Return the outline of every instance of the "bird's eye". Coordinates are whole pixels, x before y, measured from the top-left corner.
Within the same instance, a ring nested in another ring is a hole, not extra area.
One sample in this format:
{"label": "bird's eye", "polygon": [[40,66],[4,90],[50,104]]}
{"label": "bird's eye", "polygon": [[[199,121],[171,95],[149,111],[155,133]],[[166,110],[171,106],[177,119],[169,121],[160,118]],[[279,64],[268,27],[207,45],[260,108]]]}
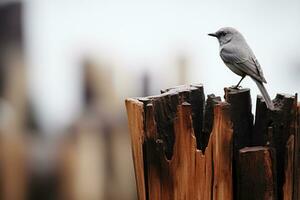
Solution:
{"label": "bird's eye", "polygon": [[221,32],[221,36],[225,36],[226,34],[226,32]]}

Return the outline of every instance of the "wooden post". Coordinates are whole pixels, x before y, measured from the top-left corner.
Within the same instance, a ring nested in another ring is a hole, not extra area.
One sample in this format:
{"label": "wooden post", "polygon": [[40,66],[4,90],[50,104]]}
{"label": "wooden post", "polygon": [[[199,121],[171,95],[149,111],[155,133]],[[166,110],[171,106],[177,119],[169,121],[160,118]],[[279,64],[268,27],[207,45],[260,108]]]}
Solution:
{"label": "wooden post", "polygon": [[[204,99],[203,88],[200,84],[199,85],[183,86],[162,91],[162,94],[157,96],[137,99],[127,99],[126,104],[132,139],[133,151],[139,199],[171,199],[204,199],[232,199],[232,180],[231,176],[232,166],[232,130],[228,104],[223,102],[217,102],[218,98],[210,97],[210,101],[207,105],[215,104],[214,109],[209,108],[213,114],[213,122],[207,145],[204,147],[205,142],[201,141],[201,137],[203,124],[203,113],[210,117],[212,116],[209,110],[204,111]],[[197,142],[200,148],[205,148],[205,152],[197,148]],[[198,139],[195,134],[197,130],[199,132]]]}
{"label": "wooden post", "polygon": [[295,156],[294,177],[294,200],[296,200],[300,198],[300,163],[299,165],[300,159],[300,103],[298,103],[297,106],[297,116],[296,129],[297,129],[295,137],[295,153],[294,151]]}
{"label": "wooden post", "polygon": [[275,162],[274,152],[268,147],[261,147],[245,147],[239,151],[238,166],[239,166],[237,174],[238,180],[237,187],[237,193],[238,199],[245,200],[255,200],[253,199],[265,200],[276,199],[276,184],[274,172],[275,172]]}
{"label": "wooden post", "polygon": [[[293,95],[281,94],[277,94],[276,98],[273,101],[276,108],[272,111],[267,109],[263,100],[260,96],[257,99],[257,103],[256,118],[254,127],[252,145],[268,145],[272,147],[276,150],[276,159],[277,163],[276,170],[277,189],[278,199],[283,199],[284,196],[285,199],[293,199],[293,191],[291,194],[289,191],[289,198],[287,198],[287,188],[284,189],[283,187],[289,185],[294,185],[292,176],[294,178],[293,172],[286,172],[289,165],[293,165],[294,169],[294,150],[290,155],[288,152],[290,148],[295,148],[294,138],[293,142],[289,141],[291,136],[296,137],[297,119],[297,96]],[[291,183],[287,183],[287,181],[291,181]],[[284,176],[288,175],[288,177]]]}
{"label": "wooden post", "polygon": [[23,54],[23,32],[22,30],[23,2],[19,1],[1,1],[0,6],[0,87],[1,109],[0,130],[0,161],[0,198],[4,200],[15,199],[21,200],[26,198],[28,195],[28,185],[29,179],[28,166],[28,159],[27,154],[29,150],[27,141],[23,134],[28,131],[25,129],[26,121],[26,81]]}
{"label": "wooden post", "polygon": [[212,94],[205,99],[202,85],[189,85],[162,90],[162,94],[143,98],[127,99],[126,104],[131,135],[134,161],[139,199],[194,199],[205,200],[222,199],[227,200],[236,199],[240,200],[249,199],[291,199],[296,200],[298,196],[299,181],[299,115],[300,105],[297,109],[297,96],[278,94],[273,101],[275,106],[273,111],[267,109],[262,98],[258,96],[255,123],[253,124],[253,115],[251,111],[251,98],[249,89],[241,89],[225,88],[225,98],[226,102],[222,102],[220,98]]}
{"label": "wooden post", "polygon": [[291,135],[289,138],[285,147],[285,151],[284,176],[283,193],[283,199],[286,200],[292,200],[293,198],[294,171],[294,161],[295,139],[294,135]]}
{"label": "wooden post", "polygon": [[145,186],[144,167],[143,149],[144,133],[144,114],[143,103],[137,100],[133,99],[130,99],[126,100],[126,105],[128,112],[128,118],[129,130],[131,134],[132,148],[133,159],[135,171],[137,189],[138,195],[138,199],[141,200],[146,200],[146,190]]}
{"label": "wooden post", "polygon": [[250,89],[247,88],[243,89],[228,88],[224,88],[226,101],[231,104],[230,113],[233,125],[233,133],[234,131],[233,138],[233,181],[234,195],[234,199],[238,199],[236,195],[237,195],[237,171],[238,166],[237,165],[238,154],[240,149],[245,147],[250,146],[253,126],[253,116],[251,111],[252,107],[251,102]]}
{"label": "wooden post", "polygon": [[247,88],[243,89],[225,88],[225,100],[229,103],[231,104],[231,110],[230,108],[232,123],[233,121],[234,139],[234,150],[235,154],[239,152],[237,151],[242,148],[250,145],[253,125],[253,116],[251,111],[252,107],[251,102],[250,89]]}

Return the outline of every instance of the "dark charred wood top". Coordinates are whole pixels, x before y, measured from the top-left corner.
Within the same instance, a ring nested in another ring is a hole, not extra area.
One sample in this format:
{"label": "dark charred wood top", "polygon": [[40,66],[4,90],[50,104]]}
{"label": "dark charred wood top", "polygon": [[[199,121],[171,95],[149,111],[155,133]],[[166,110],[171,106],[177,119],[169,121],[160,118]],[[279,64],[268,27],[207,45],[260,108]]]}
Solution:
{"label": "dark charred wood top", "polygon": [[234,135],[234,148],[235,152],[242,148],[250,145],[251,138],[253,125],[253,119],[251,98],[250,93],[250,89],[246,88],[241,89],[229,88],[224,88],[225,93],[225,97],[224,95],[226,101],[231,104],[231,117],[233,125]]}
{"label": "dark charred wood top", "polygon": [[194,84],[190,85],[183,85],[170,88],[161,91],[160,95],[151,96],[147,97],[137,98],[139,101],[143,102],[145,106],[149,104],[153,105],[154,115],[158,133],[158,140],[162,141],[165,153],[167,158],[171,160],[174,142],[174,119],[176,118],[177,108],[178,105],[186,102],[190,104],[192,108],[192,113],[193,127],[197,141],[197,146],[199,149],[202,147],[201,142],[201,138],[203,126],[204,114],[205,97],[203,88],[202,84]]}

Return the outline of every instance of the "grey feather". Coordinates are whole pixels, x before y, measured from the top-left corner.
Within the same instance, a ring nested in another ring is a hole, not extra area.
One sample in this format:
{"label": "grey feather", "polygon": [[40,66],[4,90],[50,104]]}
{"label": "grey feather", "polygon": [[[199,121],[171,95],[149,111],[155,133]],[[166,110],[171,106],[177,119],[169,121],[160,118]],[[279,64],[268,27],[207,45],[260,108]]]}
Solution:
{"label": "grey feather", "polygon": [[274,106],[272,101],[266,89],[263,84],[263,83],[260,82],[254,79],[253,79],[258,87],[263,97],[268,108],[272,110],[274,109]]}
{"label": "grey feather", "polygon": [[[234,40],[230,41],[232,42],[223,45],[220,49],[220,55],[225,64],[229,63],[236,66],[238,68],[246,74],[259,81],[267,83],[263,75],[260,65],[255,57],[252,52],[251,50],[250,52],[248,47],[247,49],[247,44],[241,45],[235,44]],[[238,41],[241,42],[243,41]]]}
{"label": "grey feather", "polygon": [[215,33],[209,34],[211,36],[217,37],[220,45],[220,56],[225,64],[236,74],[243,77],[247,75],[251,77],[255,82],[260,90],[268,108],[273,110],[274,106],[268,93],[263,84],[267,82],[263,74],[263,72],[259,63],[251,49],[248,45],[245,39],[242,34],[235,29],[230,27],[226,27],[222,28]]}

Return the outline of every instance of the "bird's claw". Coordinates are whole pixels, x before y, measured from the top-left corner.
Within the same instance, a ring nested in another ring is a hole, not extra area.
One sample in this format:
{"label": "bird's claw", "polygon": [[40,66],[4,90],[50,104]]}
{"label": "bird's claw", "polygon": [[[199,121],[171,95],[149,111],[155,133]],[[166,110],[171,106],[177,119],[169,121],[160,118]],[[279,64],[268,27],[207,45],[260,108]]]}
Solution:
{"label": "bird's claw", "polygon": [[235,89],[239,89],[237,90],[242,89],[242,86],[239,86],[235,85],[230,88]]}

